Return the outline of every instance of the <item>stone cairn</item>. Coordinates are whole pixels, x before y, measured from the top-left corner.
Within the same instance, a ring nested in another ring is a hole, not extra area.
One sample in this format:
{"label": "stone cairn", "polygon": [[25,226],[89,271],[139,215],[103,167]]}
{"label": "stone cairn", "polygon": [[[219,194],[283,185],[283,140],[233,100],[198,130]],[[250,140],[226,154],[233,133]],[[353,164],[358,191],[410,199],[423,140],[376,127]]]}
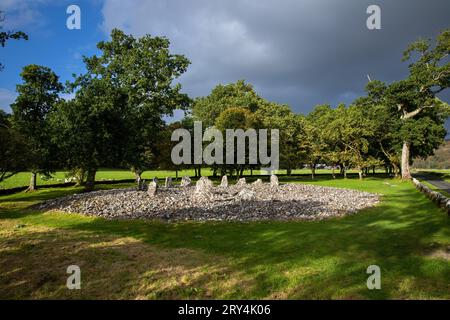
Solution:
{"label": "stone cairn", "polygon": [[221,180],[220,188],[221,187],[228,187],[228,179],[226,175],[224,175]]}
{"label": "stone cairn", "polygon": [[[209,197],[213,195],[214,186],[213,182],[206,177],[201,177],[195,184],[195,196]],[[256,193],[250,189],[245,187],[248,186],[245,178],[240,178],[235,185],[242,188],[237,195],[241,200],[255,200]],[[140,181],[138,188],[143,191],[147,191],[148,195],[152,197],[158,193],[159,186],[157,177],[154,177],[148,186],[144,180]],[[187,176],[183,176],[181,182],[181,187],[188,187],[193,185],[192,180]],[[275,187],[279,186],[278,176],[272,174],[270,178],[270,186]],[[227,175],[224,175],[221,180],[220,187],[225,188],[229,187]],[[166,177],[165,182],[165,188],[169,188],[173,187],[172,177]],[[260,179],[258,179],[250,185],[257,186],[262,186],[264,182]]]}
{"label": "stone cairn", "polygon": [[192,185],[192,182],[190,178],[191,177],[185,176],[183,177],[182,178],[181,183],[181,187],[188,187]]}
{"label": "stone cairn", "polygon": [[165,182],[165,186],[166,188],[170,188],[174,186],[173,185],[172,178],[170,177],[166,177]]}

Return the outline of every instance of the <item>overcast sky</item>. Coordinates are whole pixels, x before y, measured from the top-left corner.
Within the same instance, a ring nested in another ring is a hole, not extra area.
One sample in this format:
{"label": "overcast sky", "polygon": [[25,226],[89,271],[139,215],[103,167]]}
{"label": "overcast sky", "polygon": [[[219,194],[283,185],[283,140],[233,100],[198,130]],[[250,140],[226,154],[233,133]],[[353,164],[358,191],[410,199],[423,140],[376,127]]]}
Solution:
{"label": "overcast sky", "polygon": [[[420,37],[433,38],[442,30],[450,27],[450,0],[413,1],[409,0],[372,1],[356,0],[151,0],[57,1],[2,0],[0,7],[8,12],[6,26],[27,31],[30,36],[30,41],[12,42],[0,50],[0,60],[8,67],[0,75],[0,106],[7,110],[15,95],[14,91],[21,68],[28,63],[44,64],[55,70],[63,80],[70,79],[71,74],[83,71],[81,56],[94,54],[96,42],[107,38],[111,29],[117,27],[137,36],[147,34],[167,36],[171,41],[173,51],[187,56],[192,63],[188,71],[180,80],[184,91],[193,96],[207,95],[215,85],[243,79],[253,84],[260,95],[270,100],[288,104],[297,112],[308,112],[316,104],[329,103],[335,105],[341,102],[348,103],[363,94],[368,74],[371,78],[389,82],[404,78],[407,74],[407,63],[401,63],[402,52],[408,44]],[[79,4],[82,15],[82,30],[70,31],[65,28],[66,8],[69,4]],[[381,30],[368,30],[366,26],[367,8],[371,3],[381,6]],[[443,95],[444,100],[450,102],[450,92]]]}

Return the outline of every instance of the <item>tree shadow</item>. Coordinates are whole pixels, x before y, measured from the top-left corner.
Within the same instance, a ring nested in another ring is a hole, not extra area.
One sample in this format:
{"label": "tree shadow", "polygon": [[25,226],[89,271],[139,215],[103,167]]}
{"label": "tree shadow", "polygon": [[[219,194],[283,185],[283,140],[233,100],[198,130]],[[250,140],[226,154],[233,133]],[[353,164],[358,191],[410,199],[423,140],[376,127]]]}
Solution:
{"label": "tree shadow", "polygon": [[[123,221],[78,217],[65,225],[58,225],[59,228],[76,232],[85,232],[98,236],[110,236],[129,237],[166,250],[193,250],[209,257],[212,263],[218,256],[226,260],[225,266],[230,276],[246,282],[245,290],[239,288],[239,282],[231,286],[227,293],[222,293],[224,297],[237,298],[352,298],[356,299],[369,298],[377,299],[426,297],[449,298],[450,267],[447,261],[427,257],[426,253],[433,249],[448,245],[450,236],[450,221],[442,212],[417,191],[412,189],[384,195],[383,200],[378,206],[347,217],[314,222],[254,222],[250,223],[232,222],[172,222],[128,220]],[[207,297],[201,289],[186,289],[185,284],[176,282],[168,289],[162,288],[155,297]],[[366,286],[367,275],[366,270],[370,264],[379,265],[382,271],[382,290],[368,290]],[[190,284],[189,288],[203,288],[208,281],[216,281],[219,288],[222,284],[220,277],[212,280],[205,274]],[[20,216],[45,224],[47,218],[35,212],[29,211]],[[220,297],[218,289],[211,295]],[[205,267],[199,263],[198,268]]]}

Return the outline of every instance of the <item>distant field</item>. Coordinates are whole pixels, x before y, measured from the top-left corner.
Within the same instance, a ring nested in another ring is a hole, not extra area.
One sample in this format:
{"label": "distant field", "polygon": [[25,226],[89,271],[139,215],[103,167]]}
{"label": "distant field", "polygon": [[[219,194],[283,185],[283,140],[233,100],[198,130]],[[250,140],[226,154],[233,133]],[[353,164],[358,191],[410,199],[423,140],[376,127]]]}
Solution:
{"label": "distant field", "polygon": [[[97,172],[96,177],[96,181],[108,181],[115,180],[134,179],[134,176],[132,172],[128,170],[118,169],[102,169]],[[14,175],[13,177],[7,179],[0,183],[0,189],[7,189],[26,186],[29,184],[30,174],[28,171]],[[67,172],[61,171],[57,171],[53,176],[48,179],[42,176],[38,176],[37,185],[44,185],[64,183],[64,181],[67,177]],[[155,171],[147,171],[143,173],[142,177],[147,180],[156,177],[160,179],[170,176],[175,178],[176,174],[175,171],[153,170]],[[185,175],[194,176],[194,169],[184,170],[178,171],[178,177],[180,178]],[[303,174],[307,175],[311,174],[311,169],[298,169],[291,172],[294,174]],[[331,174],[333,170],[323,169],[316,169],[316,174]],[[202,168],[202,175],[212,175],[212,171],[208,168]],[[286,170],[278,170],[276,174],[286,174]],[[255,170],[252,172],[256,175],[260,174],[260,170]],[[245,175],[250,175],[250,170],[244,172]],[[384,169],[382,170],[377,170],[378,173],[384,173]],[[347,172],[350,173],[356,173],[355,169]]]}

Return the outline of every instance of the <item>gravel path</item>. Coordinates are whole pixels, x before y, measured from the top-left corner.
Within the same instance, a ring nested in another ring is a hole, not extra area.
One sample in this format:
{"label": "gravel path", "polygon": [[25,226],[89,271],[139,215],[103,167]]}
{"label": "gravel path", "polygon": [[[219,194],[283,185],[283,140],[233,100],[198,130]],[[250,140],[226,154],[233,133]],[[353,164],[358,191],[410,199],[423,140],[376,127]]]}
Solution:
{"label": "gravel path", "polygon": [[194,186],[186,187],[160,188],[157,194],[153,196],[144,191],[138,191],[134,188],[99,191],[74,195],[47,201],[36,206],[39,210],[59,210],[71,213],[79,213],[91,216],[98,216],[110,219],[130,219],[134,218],[172,220],[223,221],[294,220],[319,220],[354,213],[364,208],[373,206],[379,202],[378,195],[354,190],[299,184],[287,184],[276,186],[268,184],[245,184],[226,187],[213,187],[209,193],[198,193]]}

